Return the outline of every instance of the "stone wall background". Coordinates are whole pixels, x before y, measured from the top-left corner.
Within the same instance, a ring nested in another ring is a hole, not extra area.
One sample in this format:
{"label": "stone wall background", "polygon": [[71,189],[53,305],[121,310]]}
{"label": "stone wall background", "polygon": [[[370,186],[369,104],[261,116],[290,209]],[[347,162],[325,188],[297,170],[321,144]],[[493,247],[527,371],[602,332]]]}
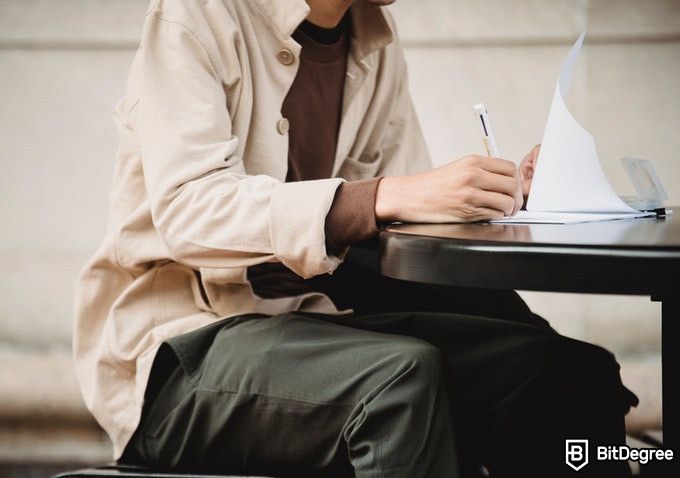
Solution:
{"label": "stone wall background", "polygon": [[[0,462],[48,462],[107,461],[110,445],[84,410],[75,384],[70,357],[73,284],[78,271],[97,246],[104,233],[106,205],[116,143],[111,111],[124,91],[126,76],[141,30],[147,0],[0,0],[0,260],[5,270],[0,281]],[[471,152],[481,152],[481,142],[471,106],[480,100],[488,103],[501,153],[516,160],[540,141],[560,63],[577,34],[587,28],[588,34],[569,101],[576,115],[594,135],[603,166],[618,193],[633,193],[619,160],[623,155],[652,159],[671,196],[668,204],[680,204],[680,3],[676,0],[477,0],[400,0],[393,8],[410,67],[411,90],[433,158],[440,164]],[[642,406],[630,416],[630,430],[660,426],[659,306],[645,297],[592,296],[526,292],[522,294],[536,311],[547,317],[563,333],[605,345],[619,355],[627,382],[642,397]]]}

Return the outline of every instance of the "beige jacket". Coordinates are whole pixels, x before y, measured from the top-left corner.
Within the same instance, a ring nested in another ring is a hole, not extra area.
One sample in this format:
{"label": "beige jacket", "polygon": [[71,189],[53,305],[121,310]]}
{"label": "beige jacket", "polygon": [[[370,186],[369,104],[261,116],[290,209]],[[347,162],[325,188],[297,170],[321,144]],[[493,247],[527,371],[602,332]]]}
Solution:
{"label": "beige jacket", "polygon": [[247,266],[278,260],[303,278],[333,272],[343,259],[326,253],[323,223],[341,181],[414,172],[431,166],[408,92],[405,63],[401,49],[395,40],[393,21],[385,11],[359,0],[351,9],[353,28],[334,178],[286,184],[288,121],[280,116],[282,102],[297,72],[300,47],[290,36],[309,12],[305,0],[153,0],[146,15],[141,44],[132,64],[126,94],[113,111],[119,138],[106,238],[82,272],[77,283],[74,352],[77,373],[85,404],[112,438],[117,459],[139,423],[146,383],[155,353],[163,340],[195,329],[225,317],[250,312],[281,313],[295,309],[338,313],[328,298],[318,293],[268,301],[255,296],[246,278]]}

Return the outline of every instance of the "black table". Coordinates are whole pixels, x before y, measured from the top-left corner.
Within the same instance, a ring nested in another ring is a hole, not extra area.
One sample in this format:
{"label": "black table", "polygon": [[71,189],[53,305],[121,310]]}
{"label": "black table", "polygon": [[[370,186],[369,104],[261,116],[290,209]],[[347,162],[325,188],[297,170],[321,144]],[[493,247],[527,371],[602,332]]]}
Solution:
{"label": "black table", "polygon": [[680,319],[680,216],[679,206],[666,217],[564,225],[537,224],[527,225],[507,225],[483,223],[467,224],[398,224],[389,226],[380,234],[380,269],[385,276],[411,281],[444,285],[486,288],[563,292],[649,295],[653,300],[662,302],[663,423],[664,446],[674,449],[673,468],[680,464]]}

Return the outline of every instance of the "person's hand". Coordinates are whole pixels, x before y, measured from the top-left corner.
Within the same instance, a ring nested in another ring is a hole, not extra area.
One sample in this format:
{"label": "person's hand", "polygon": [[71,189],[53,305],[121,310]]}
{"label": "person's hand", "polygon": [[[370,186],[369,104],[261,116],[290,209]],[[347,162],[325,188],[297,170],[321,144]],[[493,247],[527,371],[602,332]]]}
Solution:
{"label": "person's hand", "polygon": [[516,214],[522,206],[523,200],[519,174],[516,166],[513,162],[502,159],[471,155],[423,173],[407,176],[382,178],[377,189],[375,210],[377,220],[383,221],[428,222],[434,223],[451,222],[468,222],[502,218]]}
{"label": "person's hand", "polygon": [[539,153],[541,145],[539,144],[534,146],[530,152],[524,157],[520,164],[519,169],[522,191],[525,201],[529,194]]}

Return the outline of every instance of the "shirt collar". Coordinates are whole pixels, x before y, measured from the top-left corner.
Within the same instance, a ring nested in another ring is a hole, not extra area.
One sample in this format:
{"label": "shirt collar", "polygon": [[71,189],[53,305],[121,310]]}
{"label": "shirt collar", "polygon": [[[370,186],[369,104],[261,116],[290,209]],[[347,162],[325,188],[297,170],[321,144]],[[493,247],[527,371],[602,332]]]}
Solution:
{"label": "shirt collar", "polygon": [[[351,8],[350,13],[352,21],[352,39],[353,47],[358,53],[360,58],[364,58],[371,53],[384,47],[393,41],[394,35],[388,23],[382,8],[371,4],[363,0],[357,0]],[[272,28],[277,37],[282,40],[286,40],[290,38],[295,30],[309,14],[309,7],[305,0],[253,0],[258,7],[262,15]]]}

